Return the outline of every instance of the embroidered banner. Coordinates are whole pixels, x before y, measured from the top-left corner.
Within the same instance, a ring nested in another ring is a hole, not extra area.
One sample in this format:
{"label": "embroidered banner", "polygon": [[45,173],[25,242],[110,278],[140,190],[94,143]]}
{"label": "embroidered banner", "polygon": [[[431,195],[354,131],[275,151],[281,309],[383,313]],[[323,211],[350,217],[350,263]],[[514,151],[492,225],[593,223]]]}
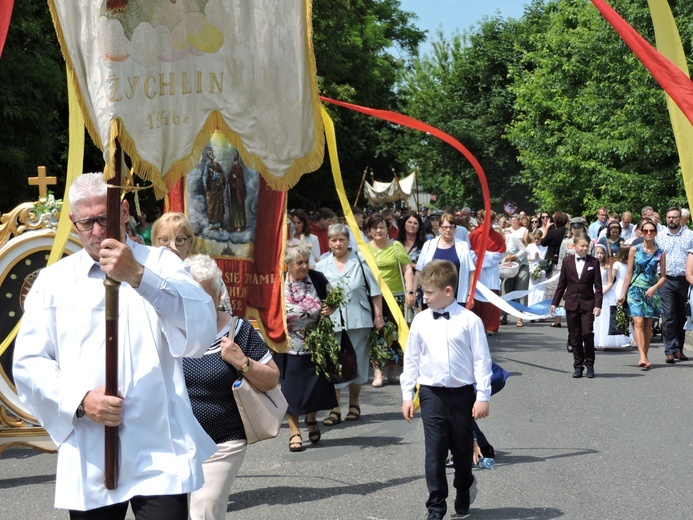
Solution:
{"label": "embroidered banner", "polygon": [[216,132],[198,157],[198,163],[176,187],[168,193],[169,210],[186,212],[195,236],[190,253],[207,254],[214,258],[222,271],[234,315],[256,319],[268,343],[277,350],[282,350],[285,345],[283,318],[282,256],[285,227],[285,192],[272,190],[258,172],[247,165],[243,153],[226,139],[221,132]]}
{"label": "embroidered banner", "polygon": [[324,133],[320,116],[312,38],[311,0],[62,0],[48,0],[69,72],[73,75],[89,134],[103,151],[107,165],[112,164],[115,138],[119,139],[139,176],[151,181],[159,198],[197,164],[201,152],[216,128],[240,151],[245,163],[255,168],[273,188],[284,189],[296,183],[302,174],[318,168],[324,155]]}

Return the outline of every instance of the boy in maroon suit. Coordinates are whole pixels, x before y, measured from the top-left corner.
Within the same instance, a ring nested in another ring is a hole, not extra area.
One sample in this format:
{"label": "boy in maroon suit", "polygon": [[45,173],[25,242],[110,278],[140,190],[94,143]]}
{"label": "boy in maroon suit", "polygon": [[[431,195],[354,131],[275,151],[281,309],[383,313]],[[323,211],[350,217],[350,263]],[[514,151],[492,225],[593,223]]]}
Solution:
{"label": "boy in maroon suit", "polygon": [[563,261],[556,292],[553,298],[550,313],[554,313],[555,308],[564,297],[569,336],[569,342],[572,347],[574,359],[574,369],[573,378],[580,378],[585,368],[587,378],[595,378],[594,363],[595,358],[593,325],[595,317],[600,315],[602,303],[602,286],[600,266],[598,259],[587,254],[590,242],[589,238],[584,233],[579,233],[574,236],[575,255],[566,256]]}

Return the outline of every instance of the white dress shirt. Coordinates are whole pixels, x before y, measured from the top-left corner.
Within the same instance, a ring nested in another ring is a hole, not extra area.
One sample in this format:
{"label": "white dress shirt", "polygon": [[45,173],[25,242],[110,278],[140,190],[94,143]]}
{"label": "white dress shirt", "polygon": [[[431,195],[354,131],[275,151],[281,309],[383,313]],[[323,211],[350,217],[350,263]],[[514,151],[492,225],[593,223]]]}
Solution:
{"label": "white dress shirt", "polygon": [[580,256],[576,254],[575,257],[575,261],[576,269],[578,274],[578,278],[581,278],[582,272],[584,268],[586,260],[586,256]]}
{"label": "white dress shirt", "polygon": [[454,302],[440,312],[449,312],[449,320],[442,317],[435,319],[431,308],[417,314],[412,323],[404,357],[403,372],[400,378],[403,400],[413,400],[416,384],[439,387],[456,388],[476,383],[476,400],[481,401],[489,401],[491,393],[492,364],[483,324],[481,318]]}
{"label": "white dress shirt", "polygon": [[85,416],[77,419],[75,413],[86,392],[105,385],[105,300],[103,282],[104,274],[84,250],[65,258],[41,271],[25,301],[25,312],[16,342],[13,372],[20,399],[41,423],[58,447],[55,508],[88,510],[129,500],[132,496],[190,493],[203,485],[202,462],[217,451],[217,446],[194,418],[184,380],[181,356],[202,356],[216,336],[216,313],[211,299],[189,275],[181,261],[165,248],[152,248],[128,241],[136,260],[145,267],[140,286],[135,289],[122,282],[119,292],[118,389],[123,398],[123,421],[118,430],[119,448],[118,487],[112,491],[104,488],[104,426]]}

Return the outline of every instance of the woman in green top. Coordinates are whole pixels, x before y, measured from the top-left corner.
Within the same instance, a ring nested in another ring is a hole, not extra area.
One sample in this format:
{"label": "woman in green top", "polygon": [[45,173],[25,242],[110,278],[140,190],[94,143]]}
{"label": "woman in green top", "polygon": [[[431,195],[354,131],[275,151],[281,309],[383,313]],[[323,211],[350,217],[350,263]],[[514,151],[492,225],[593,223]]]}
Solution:
{"label": "woman in green top", "polygon": [[[366,225],[372,239],[367,245],[370,253],[373,257],[384,281],[397,300],[400,307],[403,305],[405,293],[414,291],[413,271],[408,254],[401,243],[388,238],[388,224],[383,216],[376,214],[369,218]],[[402,351],[399,344],[395,339],[390,346],[392,355],[388,361],[381,363],[371,360],[374,370],[373,387],[378,388],[383,385],[383,376],[382,369],[387,365],[389,382],[395,382],[396,378],[397,363],[402,359]],[[383,304],[383,314],[386,323],[393,323],[392,312]]]}

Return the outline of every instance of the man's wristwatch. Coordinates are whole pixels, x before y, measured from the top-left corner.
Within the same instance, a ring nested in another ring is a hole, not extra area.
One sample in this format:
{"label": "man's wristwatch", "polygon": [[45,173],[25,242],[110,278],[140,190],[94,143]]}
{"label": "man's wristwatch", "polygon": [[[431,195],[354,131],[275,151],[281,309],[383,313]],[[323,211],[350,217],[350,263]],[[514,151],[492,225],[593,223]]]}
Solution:
{"label": "man's wristwatch", "polygon": [[247,356],[246,359],[246,361],[244,365],[241,367],[241,371],[242,373],[246,373],[249,371],[250,367],[250,360]]}
{"label": "man's wristwatch", "polygon": [[[85,414],[84,405],[84,398],[83,398],[78,407],[75,414],[77,418],[83,418]],[[86,398],[86,393],[85,396]]]}

